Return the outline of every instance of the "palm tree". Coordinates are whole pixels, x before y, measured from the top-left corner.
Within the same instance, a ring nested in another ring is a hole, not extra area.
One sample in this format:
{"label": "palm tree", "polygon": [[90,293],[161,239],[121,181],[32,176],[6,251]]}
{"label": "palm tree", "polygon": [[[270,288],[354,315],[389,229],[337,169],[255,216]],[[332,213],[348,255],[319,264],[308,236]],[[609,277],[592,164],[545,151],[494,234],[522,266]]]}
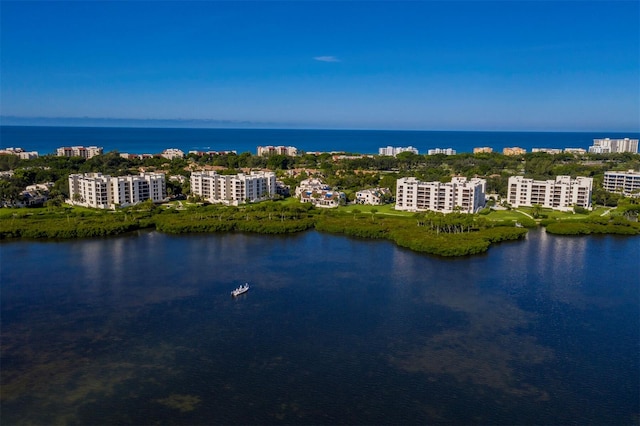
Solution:
{"label": "palm tree", "polygon": [[537,219],[540,215],[542,210],[542,206],[538,204],[534,204],[532,207],[532,216]]}

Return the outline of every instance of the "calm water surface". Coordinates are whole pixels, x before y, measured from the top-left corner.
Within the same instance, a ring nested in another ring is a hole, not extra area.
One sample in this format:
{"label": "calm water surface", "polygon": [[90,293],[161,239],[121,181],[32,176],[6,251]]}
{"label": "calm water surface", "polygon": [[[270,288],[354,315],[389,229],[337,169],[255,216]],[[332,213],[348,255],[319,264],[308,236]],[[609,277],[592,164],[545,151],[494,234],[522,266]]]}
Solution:
{"label": "calm water surface", "polygon": [[[351,239],[312,232],[286,237],[270,237],[241,234],[173,236],[152,232],[110,239],[63,242],[14,242],[1,244],[2,424],[420,424],[444,422],[462,424],[639,424],[640,238],[593,237],[573,238],[547,236],[543,231],[531,231],[525,241],[493,246],[486,255],[452,260],[415,254],[386,242]],[[253,285],[248,293],[234,300],[228,292],[245,281]]]}

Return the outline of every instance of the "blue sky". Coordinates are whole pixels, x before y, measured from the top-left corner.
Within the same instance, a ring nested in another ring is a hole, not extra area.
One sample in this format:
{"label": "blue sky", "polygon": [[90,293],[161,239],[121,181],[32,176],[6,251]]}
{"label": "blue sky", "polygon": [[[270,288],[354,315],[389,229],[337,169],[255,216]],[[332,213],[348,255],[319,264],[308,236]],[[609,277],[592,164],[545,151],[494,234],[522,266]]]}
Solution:
{"label": "blue sky", "polygon": [[234,126],[375,129],[477,130],[640,131],[640,1],[518,1],[493,1],[401,1],[177,2],[128,1],[118,2],[1,2],[1,95],[0,112],[3,124],[10,124],[13,117],[84,117],[153,120],[180,119],[197,120]]}

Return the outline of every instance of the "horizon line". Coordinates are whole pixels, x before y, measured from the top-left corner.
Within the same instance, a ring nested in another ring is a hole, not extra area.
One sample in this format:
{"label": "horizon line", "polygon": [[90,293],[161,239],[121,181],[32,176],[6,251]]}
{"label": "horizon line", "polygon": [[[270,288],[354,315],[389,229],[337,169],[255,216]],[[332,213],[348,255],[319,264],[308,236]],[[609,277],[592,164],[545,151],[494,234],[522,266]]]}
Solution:
{"label": "horizon line", "polygon": [[[47,127],[126,128],[207,129],[252,130],[305,130],[328,131],[361,131],[420,132],[476,132],[533,133],[590,133],[599,132],[640,134],[640,128],[632,130],[615,130],[599,129],[595,130],[521,129],[508,128],[504,129],[439,129],[429,128],[361,127],[335,126],[337,127],[277,122],[264,122],[245,120],[230,120],[187,118],[122,118],[100,117],[53,117],[0,115],[0,127]],[[184,125],[189,124],[200,124],[200,126],[189,127]],[[99,123],[90,124],[91,120]],[[9,125],[3,122],[9,120]]]}

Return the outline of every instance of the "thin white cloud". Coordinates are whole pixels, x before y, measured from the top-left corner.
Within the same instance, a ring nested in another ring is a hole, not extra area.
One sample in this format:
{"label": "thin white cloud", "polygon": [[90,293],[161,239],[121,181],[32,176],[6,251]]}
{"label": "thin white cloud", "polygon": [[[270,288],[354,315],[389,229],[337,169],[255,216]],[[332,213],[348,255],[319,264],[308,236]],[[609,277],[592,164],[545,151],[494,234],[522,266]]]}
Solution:
{"label": "thin white cloud", "polygon": [[341,62],[339,61],[341,60],[334,56],[319,56],[312,58],[315,60],[323,62]]}

